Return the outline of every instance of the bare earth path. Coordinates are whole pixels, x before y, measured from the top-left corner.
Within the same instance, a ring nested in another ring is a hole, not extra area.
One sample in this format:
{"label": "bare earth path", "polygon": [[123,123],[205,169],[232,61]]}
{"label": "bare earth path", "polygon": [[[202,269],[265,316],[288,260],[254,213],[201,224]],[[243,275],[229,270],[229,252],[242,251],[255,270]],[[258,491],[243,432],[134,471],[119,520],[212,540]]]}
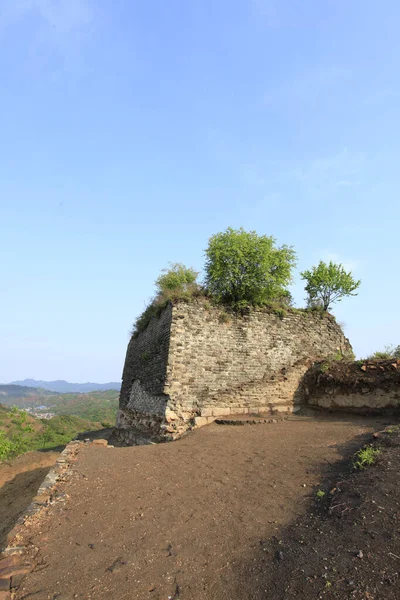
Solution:
{"label": "bare earth path", "polygon": [[57,451],[49,451],[45,452],[33,451],[24,454],[9,462],[4,462],[0,464],[0,549],[6,542],[6,536],[15,524],[20,515],[24,513],[27,508],[36,494],[39,487],[50,469],[54,464],[59,454]]}
{"label": "bare earth path", "polygon": [[91,445],[82,446],[71,478],[60,487],[67,494],[66,501],[53,504],[30,531],[32,544],[40,549],[37,569],[27,576],[15,597],[20,600],[71,599],[148,600],[244,600],[248,597],[246,579],[251,576],[244,568],[259,550],[261,542],[277,533],[281,527],[303,512],[321,479],[328,463],[335,463],[359,447],[367,433],[383,427],[387,420],[358,417],[300,418],[269,425],[224,426],[212,425],[196,431],[178,442],[157,445],[114,449]]}

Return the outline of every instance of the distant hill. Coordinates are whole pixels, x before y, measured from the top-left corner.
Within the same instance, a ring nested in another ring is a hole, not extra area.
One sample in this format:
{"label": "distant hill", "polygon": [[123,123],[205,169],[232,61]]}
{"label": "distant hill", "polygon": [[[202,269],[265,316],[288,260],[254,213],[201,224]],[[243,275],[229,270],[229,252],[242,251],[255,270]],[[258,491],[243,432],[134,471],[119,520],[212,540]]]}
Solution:
{"label": "distant hill", "polygon": [[42,388],[53,392],[66,393],[85,393],[95,391],[115,390],[119,391],[121,386],[120,382],[113,382],[101,384],[88,382],[86,383],[70,383],[64,380],[50,381],[45,381],[30,379],[26,379],[22,381],[13,381],[10,385],[26,386],[36,388]]}
{"label": "distant hill", "polygon": [[8,403],[14,399],[23,399],[21,398],[36,399],[47,398],[58,394],[42,388],[34,387],[30,387],[18,385],[10,384],[0,384],[0,402]]}

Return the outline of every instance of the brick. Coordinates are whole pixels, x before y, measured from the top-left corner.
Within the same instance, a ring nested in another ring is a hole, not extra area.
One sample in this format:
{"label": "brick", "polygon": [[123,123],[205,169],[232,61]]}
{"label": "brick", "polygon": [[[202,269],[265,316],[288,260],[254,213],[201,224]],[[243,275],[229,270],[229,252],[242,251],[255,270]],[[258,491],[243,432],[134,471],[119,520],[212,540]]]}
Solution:
{"label": "brick", "polygon": [[225,407],[221,408],[216,408],[218,407],[214,408],[213,407],[212,414],[215,417],[222,416],[226,416],[230,415],[230,408]]}
{"label": "brick", "polygon": [[210,407],[206,407],[201,409],[201,416],[203,417],[207,417],[212,416],[212,408]]}

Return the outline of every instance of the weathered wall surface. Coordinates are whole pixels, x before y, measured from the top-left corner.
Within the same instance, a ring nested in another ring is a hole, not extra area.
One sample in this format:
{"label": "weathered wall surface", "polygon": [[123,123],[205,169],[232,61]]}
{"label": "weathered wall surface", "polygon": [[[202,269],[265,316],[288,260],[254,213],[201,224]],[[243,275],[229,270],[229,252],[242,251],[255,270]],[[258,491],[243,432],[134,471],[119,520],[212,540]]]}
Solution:
{"label": "weathered wall surface", "polygon": [[151,433],[157,433],[165,419],[165,411],[169,399],[165,392],[165,388],[172,318],[172,305],[168,305],[164,310],[159,318],[153,318],[146,329],[136,337],[132,337],[128,345],[124,367],[117,419],[117,428],[124,430],[135,428]]}
{"label": "weathered wall surface", "polygon": [[334,410],[369,413],[400,412],[400,360],[386,360],[382,361],[372,361],[345,363],[324,363],[316,365],[307,372],[302,384],[304,397],[306,404],[312,407]]}
{"label": "weathered wall surface", "polygon": [[352,348],[333,318],[327,315],[290,311],[282,318],[273,313],[255,309],[245,316],[228,315],[223,309],[206,306],[200,302],[190,304],[180,303],[168,307],[159,319],[153,319],[148,328],[129,344],[124,370],[120,404],[119,425],[125,428],[130,424],[153,433],[175,437],[183,432],[196,417],[210,418],[214,416],[249,413],[289,412],[300,399],[297,394],[300,380],[313,362],[333,355],[340,351],[347,354]]}

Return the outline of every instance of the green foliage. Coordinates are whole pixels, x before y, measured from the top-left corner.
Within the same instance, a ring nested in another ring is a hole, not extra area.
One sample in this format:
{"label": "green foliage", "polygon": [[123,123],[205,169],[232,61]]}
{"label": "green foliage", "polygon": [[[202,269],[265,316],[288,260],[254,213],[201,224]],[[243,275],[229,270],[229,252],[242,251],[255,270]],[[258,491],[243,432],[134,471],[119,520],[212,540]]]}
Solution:
{"label": "green foliage", "polygon": [[104,392],[94,392],[90,394],[63,394],[52,398],[58,404],[49,408],[50,412],[70,413],[57,415],[49,419],[36,419],[24,411],[14,407],[10,410],[0,405],[0,461],[13,458],[27,451],[51,448],[63,446],[76,437],[78,433],[95,430],[105,427],[112,427],[115,422],[115,418],[118,406],[118,392],[114,390]]}
{"label": "green foliage", "polygon": [[186,266],[180,263],[170,263],[170,269],[163,269],[162,274],[155,280],[156,290],[156,295],[137,319],[134,324],[132,335],[135,336],[146,328],[153,317],[159,317],[163,309],[169,302],[179,300],[189,301],[201,295],[202,291],[197,282],[198,273],[193,269]]}
{"label": "green foliage", "polygon": [[285,245],[277,248],[274,237],[260,236],[254,231],[247,232],[241,229],[236,230],[229,228],[225,231],[211,236],[206,252],[205,279],[206,289],[217,301],[225,303],[247,303],[247,305],[262,306],[269,302],[285,297],[289,300],[289,294],[285,288],[291,281],[291,273],[296,261],[294,249]]}
{"label": "green foliage", "polygon": [[400,359],[400,345],[396,346],[390,345],[386,345],[383,351],[378,351],[368,357],[369,360],[388,360],[393,358],[396,359]]}
{"label": "green foliage", "polygon": [[336,264],[330,261],[329,265],[321,260],[318,265],[310,270],[304,271],[301,274],[302,279],[306,281],[306,285],[305,289],[308,295],[308,304],[310,308],[321,308],[327,311],[334,302],[340,301],[345,297],[358,295],[354,292],[360,287],[361,280],[356,281],[350,272],[346,272],[341,264]]}
{"label": "green foliage", "polygon": [[322,500],[325,497],[326,493],[322,490],[318,490],[316,494],[316,496],[318,500]]}
{"label": "green foliage", "polygon": [[356,453],[356,459],[353,464],[355,469],[363,469],[374,464],[380,454],[380,450],[371,446],[366,447],[361,449]]}
{"label": "green foliage", "polygon": [[118,402],[119,392],[115,390],[110,390],[106,392],[92,392],[88,394],[64,394],[57,398],[57,404],[51,406],[50,410],[57,415],[65,415],[79,417],[87,422],[97,423],[107,423],[108,428],[114,426],[118,407]]}
{"label": "green foliage", "polygon": [[158,294],[168,295],[168,292],[184,292],[189,291],[196,283],[198,272],[191,268],[187,267],[181,263],[170,263],[170,269],[162,269],[162,273],[156,280],[157,295]]}

